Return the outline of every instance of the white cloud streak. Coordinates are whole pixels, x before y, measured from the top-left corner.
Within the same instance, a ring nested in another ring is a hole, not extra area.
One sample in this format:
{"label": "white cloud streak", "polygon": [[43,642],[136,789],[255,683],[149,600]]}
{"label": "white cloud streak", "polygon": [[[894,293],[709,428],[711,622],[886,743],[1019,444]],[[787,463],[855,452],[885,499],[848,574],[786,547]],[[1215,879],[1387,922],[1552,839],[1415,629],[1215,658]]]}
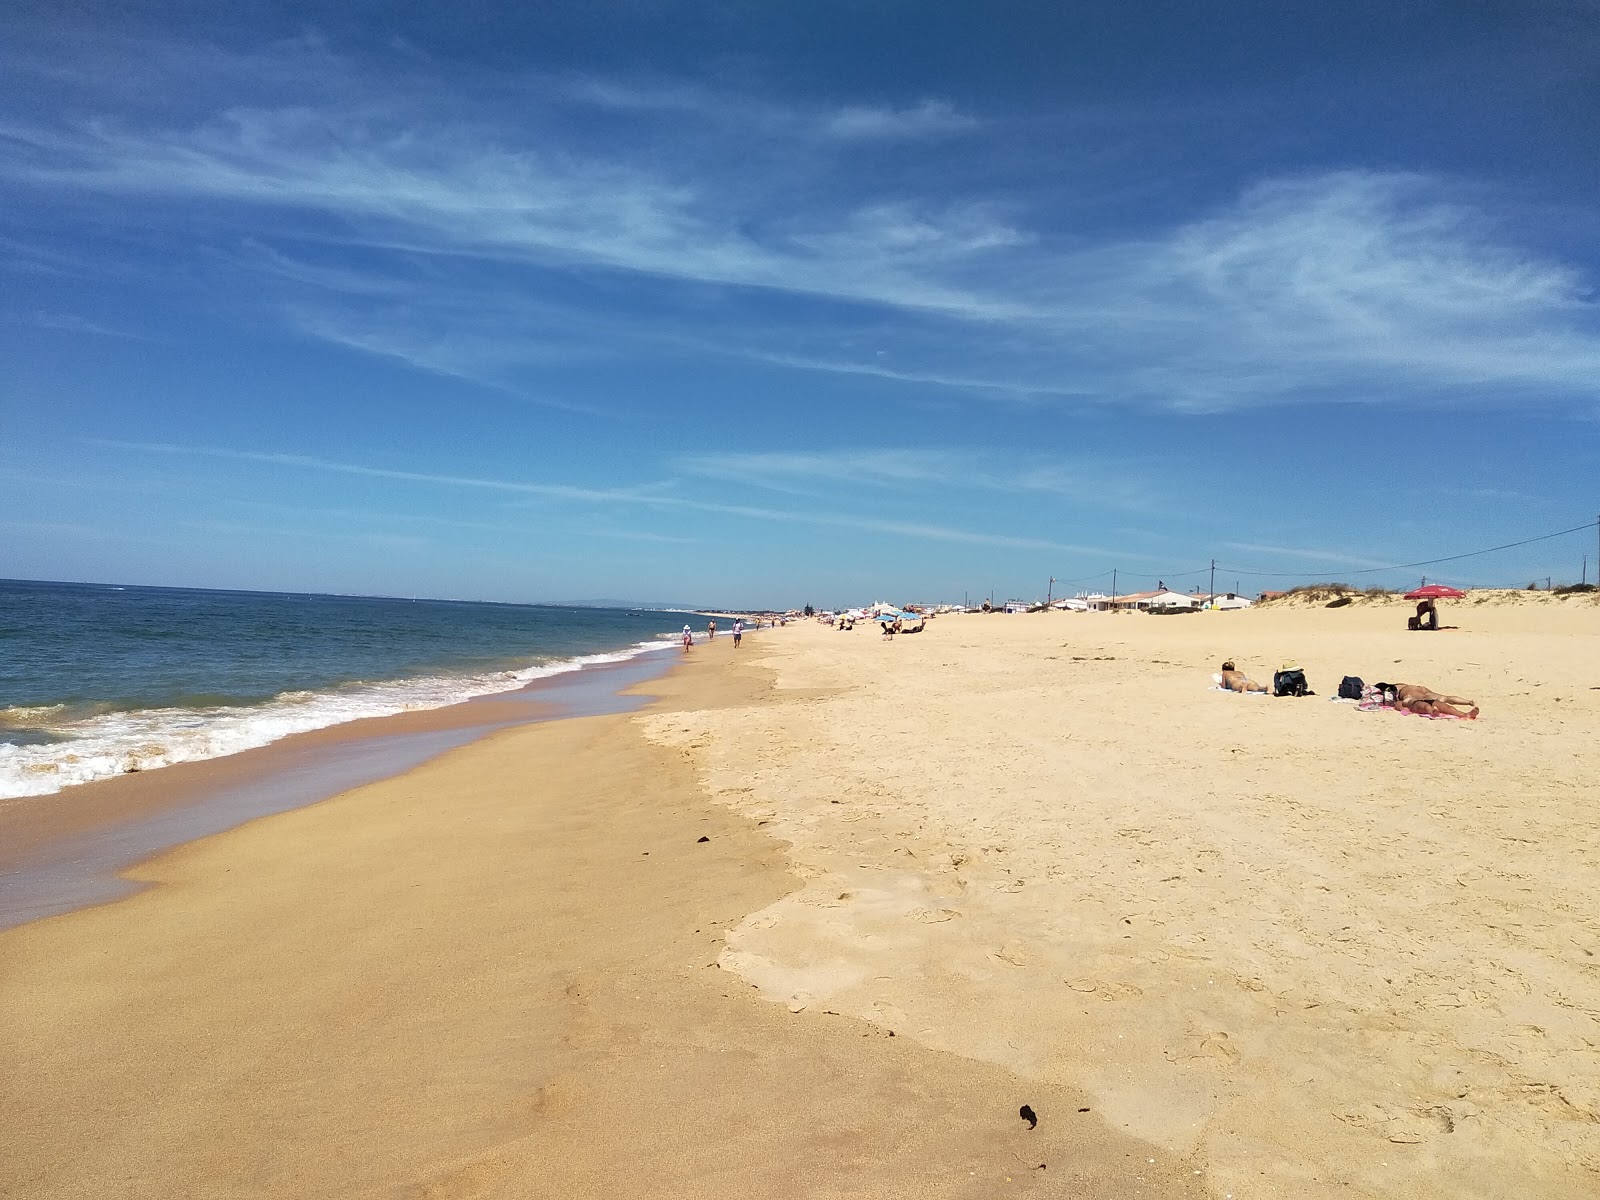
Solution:
{"label": "white cloud streak", "polygon": [[151,455],[179,455],[248,462],[411,483],[530,496],[595,505],[616,505],[712,513],[826,528],[842,528],[927,540],[1008,548],[1108,555],[1113,551],[1034,538],[959,529],[911,521],[901,521],[815,511],[805,508],[785,509],[697,500],[642,488],[628,489],[602,489],[381,468],[308,456],[210,447],[86,438],[90,445]]}
{"label": "white cloud streak", "polygon": [[841,109],[824,120],[828,133],[840,138],[871,141],[927,138],[976,131],[982,122],[957,112],[953,105],[941,100],[926,99],[914,107],[898,109],[880,106],[850,106]]}
{"label": "white cloud streak", "polygon": [[1308,560],[1313,562],[1333,564],[1337,566],[1362,569],[1374,569],[1389,565],[1385,562],[1370,558],[1327,549],[1299,548],[1243,542],[1223,542],[1226,548],[1274,556]]}
{"label": "white cloud streak", "polygon": [[1051,495],[1090,503],[1097,507],[1146,509],[1157,499],[1133,464],[1102,459],[1071,461],[1034,454],[905,447],[844,450],[728,453],[685,456],[675,461],[675,467],[686,474],[770,490],[812,495],[862,486],[887,489]]}
{"label": "white cloud streak", "polygon": [[[1051,222],[1048,199],[1027,212],[999,186],[988,196],[859,177],[853,143],[963,133],[975,122],[934,97],[911,106],[797,112],[758,102],[744,120],[772,141],[759,151],[770,170],[751,171],[746,139],[686,134],[673,113],[709,113],[728,98],[669,82],[652,89],[604,81],[525,82],[528,126],[495,105],[430,114],[371,69],[313,45],[299,48],[322,83],[302,105],[260,95],[188,123],[132,120],[0,126],[0,176],[40,194],[146,201],[151,205],[233,213],[257,240],[318,239],[375,254],[450,256],[461,264],[449,303],[416,292],[414,327],[390,337],[304,303],[284,307],[308,334],[428,370],[501,385],[516,365],[537,364],[546,350],[508,318],[509,298],[549,282],[617,276],[648,281],[632,310],[611,309],[619,290],[596,286],[571,303],[590,307],[571,341],[613,352],[620,341],[701,334],[752,360],[962,391],[1215,412],[1268,404],[1374,401],[1497,404],[1600,401],[1600,312],[1589,281],[1574,267],[1526,249],[1484,209],[1493,198],[1426,175],[1348,169],[1259,181],[1230,203],[1111,237]],[[586,138],[549,115],[573,103],[644,114],[626,141]],[[260,269],[323,294],[381,286],[342,266],[296,268],[266,254]],[[864,312],[880,325],[886,356],[839,353],[839,336],[859,326]],[[277,47],[269,65],[283,94],[296,50]],[[752,299],[784,308],[764,329],[751,318]]]}
{"label": "white cloud streak", "polygon": [[665,178],[624,162],[526,149],[506,150],[479,143],[470,131],[439,126],[405,127],[359,114],[237,108],[191,130],[139,131],[106,125],[55,134],[12,127],[0,135],[27,152],[10,157],[8,175],[23,182],[125,196],[220,201],[334,216],[354,226],[399,232],[439,251],[479,254],[541,266],[589,266],[697,283],[760,288],[983,319],[1022,315],[1017,305],[918,273],[914,258],[932,253],[950,259],[1014,241],[1018,235],[970,210],[943,214],[924,206],[864,211],[854,226],[808,230],[803,224],[765,241],[743,231],[739,215],[720,211],[712,193],[692,182]]}

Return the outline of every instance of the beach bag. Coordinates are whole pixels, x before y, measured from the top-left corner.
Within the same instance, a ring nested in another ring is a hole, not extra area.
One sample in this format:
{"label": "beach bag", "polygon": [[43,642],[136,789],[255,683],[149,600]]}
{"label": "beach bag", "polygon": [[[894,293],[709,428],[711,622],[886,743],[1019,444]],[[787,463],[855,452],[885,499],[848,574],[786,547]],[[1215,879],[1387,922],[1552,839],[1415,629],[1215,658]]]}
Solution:
{"label": "beach bag", "polygon": [[1290,696],[1304,696],[1314,694],[1309,690],[1303,670],[1298,669],[1276,671],[1274,675],[1274,695],[1279,697]]}
{"label": "beach bag", "polygon": [[1343,699],[1361,700],[1363,695],[1364,683],[1359,677],[1347,676],[1341,680],[1338,691],[1338,696]]}

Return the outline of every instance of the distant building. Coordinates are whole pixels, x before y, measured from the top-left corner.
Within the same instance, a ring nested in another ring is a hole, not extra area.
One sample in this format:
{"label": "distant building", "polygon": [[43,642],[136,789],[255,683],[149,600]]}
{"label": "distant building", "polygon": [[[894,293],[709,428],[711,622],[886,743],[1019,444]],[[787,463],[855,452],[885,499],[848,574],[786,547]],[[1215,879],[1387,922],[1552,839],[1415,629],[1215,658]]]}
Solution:
{"label": "distant building", "polygon": [[1204,598],[1173,591],[1168,589],[1121,594],[1113,600],[1108,599],[1106,607],[1120,611],[1147,611],[1152,608],[1170,608],[1191,609],[1200,607],[1204,603]]}

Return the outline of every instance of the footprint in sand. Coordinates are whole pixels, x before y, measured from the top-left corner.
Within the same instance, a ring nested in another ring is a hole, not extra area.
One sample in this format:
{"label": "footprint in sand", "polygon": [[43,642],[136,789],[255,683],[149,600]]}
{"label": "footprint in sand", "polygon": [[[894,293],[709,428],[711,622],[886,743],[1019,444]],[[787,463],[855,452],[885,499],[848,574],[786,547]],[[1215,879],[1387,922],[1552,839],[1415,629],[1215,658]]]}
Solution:
{"label": "footprint in sand", "polygon": [[1243,1057],[1226,1032],[1219,1032],[1210,1033],[1200,1041],[1196,1057],[1210,1058],[1228,1065],[1236,1064]]}
{"label": "footprint in sand", "polygon": [[1334,1112],[1336,1118],[1355,1127],[1368,1129],[1389,1141],[1398,1144],[1419,1144],[1439,1134],[1453,1132],[1455,1128],[1455,1115],[1450,1108],[1440,1105],[1427,1108],[1404,1108],[1369,1104]]}
{"label": "footprint in sand", "polygon": [[896,1005],[887,1001],[875,1001],[872,1005],[877,1021],[890,1028],[902,1028],[909,1024],[906,1014]]}
{"label": "footprint in sand", "polygon": [[1113,1001],[1129,999],[1143,995],[1142,987],[1126,982],[1109,982],[1088,978],[1066,980],[1068,987],[1074,991],[1087,994],[1093,994],[1106,1001]]}
{"label": "footprint in sand", "polygon": [[1016,967],[1023,967],[1027,965],[1028,959],[1027,946],[1018,939],[1008,939],[1000,949],[990,952],[992,957],[1008,965]]}

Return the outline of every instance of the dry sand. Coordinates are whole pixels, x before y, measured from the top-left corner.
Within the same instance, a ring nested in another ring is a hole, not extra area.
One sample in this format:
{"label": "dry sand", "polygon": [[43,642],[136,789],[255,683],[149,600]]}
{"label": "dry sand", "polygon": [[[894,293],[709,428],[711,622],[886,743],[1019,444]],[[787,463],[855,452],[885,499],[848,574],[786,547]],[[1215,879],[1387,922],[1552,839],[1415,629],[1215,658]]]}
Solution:
{"label": "dry sand", "polygon": [[[0,1194],[9,1197],[777,1197],[1204,1196],[1203,1169],[1108,1125],[1072,1083],[934,1050],[887,1022],[769,1003],[718,964],[726,930],[799,886],[781,846],[750,820],[709,799],[699,779],[705,746],[647,743],[638,717],[610,715],[501,732],[393,779],[178,848],[131,872],[154,886],[127,899],[0,933]],[[771,673],[754,665],[755,636],[735,660],[730,643],[695,650],[686,669],[649,688],[666,695],[651,717],[716,730],[722,712],[746,722],[765,709],[784,722],[797,691],[770,709]],[[1039,1114],[1033,1131],[1017,1115],[1024,1102]]]}
{"label": "dry sand", "polygon": [[[1592,808],[1600,762],[1600,607],[1526,601],[1445,607],[1459,631],[1408,635],[1401,605],[1160,617],[1054,614],[941,618],[897,641],[809,624],[695,650],[644,713],[568,721],[500,733],[393,780],[177,849],[136,870],[158,885],[129,899],[0,933],[0,1194],[8,1196],[840,1196],[1592,1197],[1600,1191],[1600,855]],[[1345,674],[1430,685],[1480,702],[1477,723],[1362,713],[1326,698]],[[1322,696],[1287,701],[1207,690],[1224,656],[1261,678],[1294,657]]]}
{"label": "dry sand", "polygon": [[[710,712],[656,712],[639,719],[658,744],[691,749],[709,793],[785,839],[804,886],[747,917],[731,934],[721,962],[782,1004],[833,1010],[900,1031],[923,1045],[1084,1090],[1114,1125],[1195,1163],[1218,1195],[1290,1197],[1593,1197],[1600,1193],[1600,852],[1594,808],[1600,771],[1600,610],[1590,600],[1442,605],[1453,632],[1405,633],[1402,604],[1170,616],[1041,614],[939,618],[921,635],[885,642],[866,626],[845,634],[812,624],[756,647],[757,660],[777,673],[779,702]],[[1480,721],[1433,721],[1328,702],[1342,675],[1430,685],[1481,703]],[[1266,681],[1281,660],[1298,659],[1321,696],[1290,701],[1207,691],[1224,656]]]}

